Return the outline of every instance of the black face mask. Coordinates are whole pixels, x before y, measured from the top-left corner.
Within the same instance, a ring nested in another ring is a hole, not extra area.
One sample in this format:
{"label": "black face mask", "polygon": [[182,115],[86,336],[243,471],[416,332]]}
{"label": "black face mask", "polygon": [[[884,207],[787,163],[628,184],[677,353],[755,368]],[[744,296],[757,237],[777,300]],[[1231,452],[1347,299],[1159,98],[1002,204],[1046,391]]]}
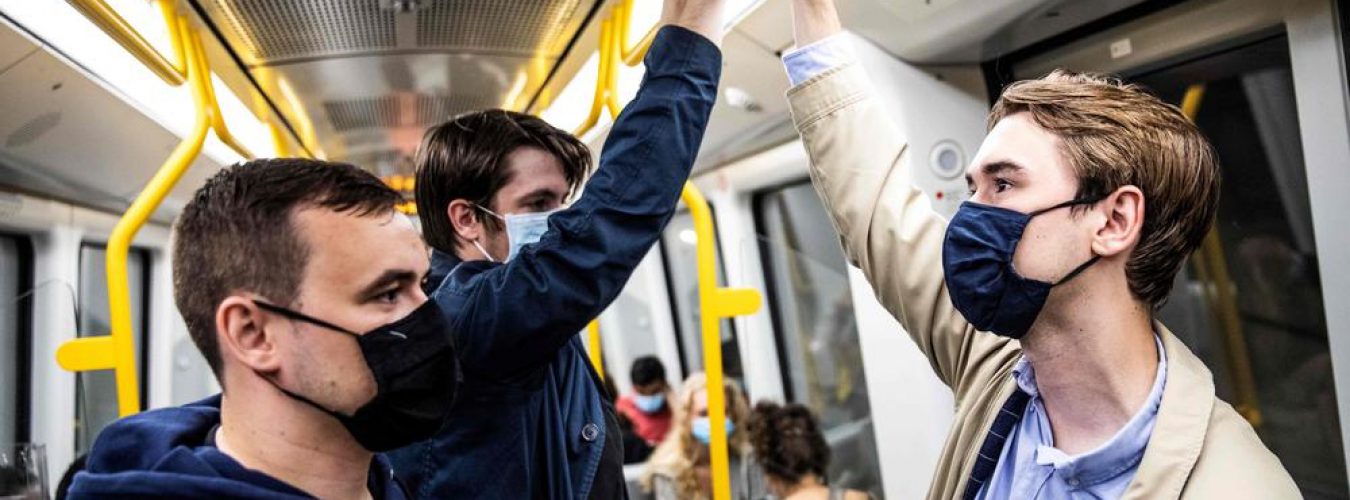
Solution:
{"label": "black face mask", "polygon": [[306,322],[355,337],[377,385],[376,396],[349,416],[324,407],[310,399],[281,387],[269,379],[280,391],[335,417],[365,449],[375,452],[392,450],[432,437],[445,425],[461,379],[460,367],[449,329],[436,302],[429,300],[407,316],[395,322],[377,328],[363,335],[286,308],[255,300],[260,308],[294,320]]}

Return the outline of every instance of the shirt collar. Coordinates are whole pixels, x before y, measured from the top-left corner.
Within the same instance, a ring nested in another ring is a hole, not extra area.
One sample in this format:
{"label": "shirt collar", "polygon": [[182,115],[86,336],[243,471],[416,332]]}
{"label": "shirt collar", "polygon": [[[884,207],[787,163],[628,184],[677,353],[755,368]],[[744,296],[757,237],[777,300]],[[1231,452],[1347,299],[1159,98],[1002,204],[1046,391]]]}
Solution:
{"label": "shirt collar", "polygon": [[1024,418],[1033,417],[1041,421],[1046,427],[1040,443],[1036,443],[1035,461],[1038,465],[1049,466],[1070,476],[1074,476],[1085,486],[1101,483],[1115,477],[1137,464],[1140,460],[1151,436],[1160,404],[1166,379],[1167,357],[1159,338],[1155,333],[1155,344],[1159,357],[1159,364],[1153,385],[1147,400],[1135,415],[1110,439],[1092,451],[1072,457],[1053,447],[1053,436],[1049,429],[1036,385],[1034,369],[1025,357],[1019,360],[1013,368],[1014,379],[1019,389],[1032,397],[1032,403]]}

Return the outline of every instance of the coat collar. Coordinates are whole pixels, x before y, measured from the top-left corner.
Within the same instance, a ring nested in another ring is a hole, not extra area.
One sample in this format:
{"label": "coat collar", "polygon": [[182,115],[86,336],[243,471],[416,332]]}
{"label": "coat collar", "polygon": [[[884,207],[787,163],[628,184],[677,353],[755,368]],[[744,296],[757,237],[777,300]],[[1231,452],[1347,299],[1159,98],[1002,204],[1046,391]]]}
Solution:
{"label": "coat collar", "polygon": [[1158,498],[1178,498],[1202,451],[1214,405],[1215,391],[1211,371],[1169,330],[1159,322],[1157,326],[1169,364],[1165,388],[1153,433],[1135,477],[1124,495],[1126,499]]}

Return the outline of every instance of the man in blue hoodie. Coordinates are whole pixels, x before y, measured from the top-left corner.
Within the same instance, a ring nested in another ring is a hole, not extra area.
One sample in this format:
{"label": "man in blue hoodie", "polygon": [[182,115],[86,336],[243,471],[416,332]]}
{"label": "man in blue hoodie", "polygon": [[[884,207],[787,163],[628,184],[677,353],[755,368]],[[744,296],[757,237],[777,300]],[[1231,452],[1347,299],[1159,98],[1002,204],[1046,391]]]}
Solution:
{"label": "man in blue hoodie", "polygon": [[564,203],[578,189],[591,160],[591,153],[578,139],[532,116],[495,109],[462,115],[428,130],[418,151],[417,204],[426,239],[435,250],[428,292],[447,314],[463,362],[464,389],[447,426],[433,439],[394,452],[390,457],[414,494],[421,498],[624,498],[622,436],[612,404],[586,357],[578,332],[614,299],[674,213],[682,187],[691,170],[716,97],[722,61],[718,46],[723,30],[723,0],[666,0],[662,27],[650,47],[642,87],[611,127],[594,176],[585,184],[583,196],[568,208]]}
{"label": "man in blue hoodie", "polygon": [[427,438],[443,426],[457,389],[458,362],[440,309],[419,287],[429,267],[425,248],[410,220],[394,211],[401,197],[372,175],[353,166],[301,159],[274,159],[247,162],[223,169],[198,190],[181,215],[174,230],[173,267],[175,301],[190,334],[224,389],[222,394],[185,406],[149,411],[115,422],[99,435],[88,457],[87,468],[75,476],[69,498],[144,498],[149,497],[399,499],[406,497],[387,460],[377,453]]}

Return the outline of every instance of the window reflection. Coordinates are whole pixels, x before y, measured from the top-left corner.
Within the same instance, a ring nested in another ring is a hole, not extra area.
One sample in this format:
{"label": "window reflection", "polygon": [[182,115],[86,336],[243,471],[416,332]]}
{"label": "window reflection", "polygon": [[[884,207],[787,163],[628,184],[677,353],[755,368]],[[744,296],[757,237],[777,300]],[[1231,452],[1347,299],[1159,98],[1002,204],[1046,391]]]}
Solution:
{"label": "window reflection", "polygon": [[847,266],[827,214],[809,183],[802,183],[759,194],[755,206],[762,252],[787,396],[790,401],[806,404],[818,414],[833,456],[829,474],[832,483],[870,492],[879,499],[883,495],[872,424],[867,382],[864,375],[857,326],[846,273]]}

